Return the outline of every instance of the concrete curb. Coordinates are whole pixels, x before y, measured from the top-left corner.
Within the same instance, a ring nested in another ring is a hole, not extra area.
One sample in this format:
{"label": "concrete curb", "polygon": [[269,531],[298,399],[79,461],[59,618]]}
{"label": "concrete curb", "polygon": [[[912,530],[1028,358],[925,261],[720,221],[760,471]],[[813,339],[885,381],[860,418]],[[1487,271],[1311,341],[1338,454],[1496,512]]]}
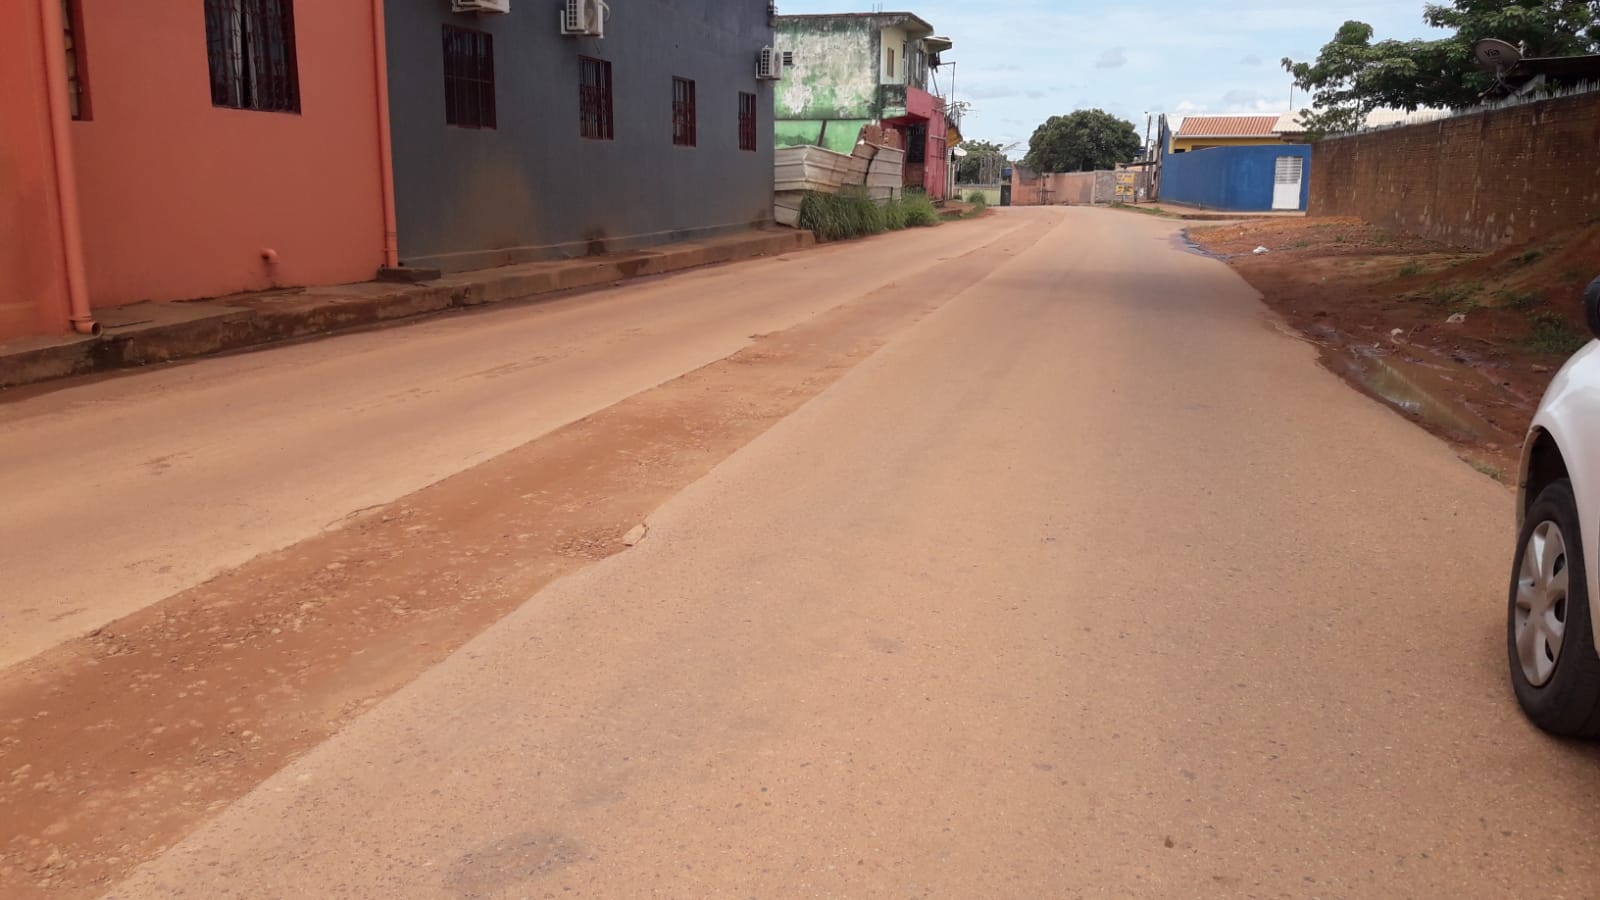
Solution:
{"label": "concrete curb", "polygon": [[816,244],[811,232],[780,230],[592,258],[533,263],[448,275],[436,280],[410,284],[380,281],[229,297],[213,301],[148,304],[151,320],[120,327],[110,323],[101,337],[14,342],[0,347],[0,390],[77,375],[174,361],[270,344],[286,340],[333,334],[385,322],[420,318],[455,308],[465,308],[623,282],[631,279],[806,249]]}

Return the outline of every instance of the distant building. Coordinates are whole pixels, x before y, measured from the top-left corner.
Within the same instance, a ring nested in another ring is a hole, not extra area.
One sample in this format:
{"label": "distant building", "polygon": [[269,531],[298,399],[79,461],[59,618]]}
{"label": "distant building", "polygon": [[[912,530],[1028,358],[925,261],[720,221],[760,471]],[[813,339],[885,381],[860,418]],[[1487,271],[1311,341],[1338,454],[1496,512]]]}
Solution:
{"label": "distant building", "polygon": [[1167,152],[1175,153],[1229,146],[1251,146],[1283,143],[1287,141],[1279,128],[1281,117],[1276,114],[1263,115],[1185,116],[1176,132],[1171,133],[1169,145],[1164,145]]}
{"label": "distant building", "polygon": [[906,151],[906,184],[921,184],[932,198],[944,199],[949,181],[948,151],[950,132],[944,101],[935,85],[940,53],[951,48],[951,41],[935,36],[932,25],[910,12],[882,12],[779,16],[775,21],[775,46],[786,64],[775,97],[775,135],[777,147],[813,145],[843,153],[852,151],[864,126],[878,124],[895,132]]}
{"label": "distant building", "polygon": [[1156,180],[1158,198],[1163,201],[1227,211],[1303,211],[1307,208],[1312,146],[1298,142],[1299,131],[1287,135],[1281,128],[1280,116],[1187,116],[1175,133],[1164,114],[1159,119],[1160,160]]}

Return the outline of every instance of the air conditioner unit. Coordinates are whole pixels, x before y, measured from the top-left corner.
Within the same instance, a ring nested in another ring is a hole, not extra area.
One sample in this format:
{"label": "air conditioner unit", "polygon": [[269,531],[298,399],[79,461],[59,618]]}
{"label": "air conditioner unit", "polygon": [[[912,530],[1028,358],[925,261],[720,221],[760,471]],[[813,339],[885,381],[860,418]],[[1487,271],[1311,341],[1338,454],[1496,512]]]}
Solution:
{"label": "air conditioner unit", "polygon": [[569,36],[587,36],[600,38],[604,36],[604,24],[609,15],[609,7],[605,0],[565,0],[564,7],[560,14],[560,33]]}
{"label": "air conditioner unit", "polygon": [[493,13],[502,14],[510,12],[510,0],[452,0],[452,11],[456,13]]}
{"label": "air conditioner unit", "polygon": [[757,73],[756,77],[761,80],[778,80],[782,79],[783,65],[782,53],[768,46],[762,48],[758,55]]}

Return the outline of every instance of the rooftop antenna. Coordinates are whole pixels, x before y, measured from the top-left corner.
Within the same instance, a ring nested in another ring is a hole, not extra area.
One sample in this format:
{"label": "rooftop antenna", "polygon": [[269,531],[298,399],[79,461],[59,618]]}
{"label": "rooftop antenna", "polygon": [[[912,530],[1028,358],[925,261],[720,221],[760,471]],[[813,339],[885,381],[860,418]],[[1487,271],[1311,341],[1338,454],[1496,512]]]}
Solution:
{"label": "rooftop antenna", "polygon": [[1523,52],[1517,47],[1504,40],[1489,38],[1475,42],[1473,49],[1475,60],[1480,68],[1495,75],[1497,83],[1503,87],[1509,87],[1504,80],[1505,74],[1522,60]]}
{"label": "rooftop antenna", "polygon": [[1506,41],[1492,38],[1479,40],[1474,46],[1474,56],[1479,66],[1487,71],[1502,73],[1522,60],[1522,52],[1515,46]]}

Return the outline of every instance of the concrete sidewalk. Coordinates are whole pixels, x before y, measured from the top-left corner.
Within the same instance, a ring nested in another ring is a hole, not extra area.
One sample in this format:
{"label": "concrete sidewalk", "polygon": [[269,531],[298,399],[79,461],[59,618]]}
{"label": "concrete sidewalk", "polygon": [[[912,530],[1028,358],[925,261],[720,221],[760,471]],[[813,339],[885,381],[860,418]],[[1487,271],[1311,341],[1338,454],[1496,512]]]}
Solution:
{"label": "concrete sidewalk", "polygon": [[99,337],[71,335],[29,338],[0,342],[0,389],[75,375],[178,360],[428,315],[444,311],[536,296],[807,248],[816,243],[811,232],[778,229],[573,260],[544,261],[454,274],[414,284],[380,282],[282,289],[203,300],[148,302],[94,311],[104,330]]}

